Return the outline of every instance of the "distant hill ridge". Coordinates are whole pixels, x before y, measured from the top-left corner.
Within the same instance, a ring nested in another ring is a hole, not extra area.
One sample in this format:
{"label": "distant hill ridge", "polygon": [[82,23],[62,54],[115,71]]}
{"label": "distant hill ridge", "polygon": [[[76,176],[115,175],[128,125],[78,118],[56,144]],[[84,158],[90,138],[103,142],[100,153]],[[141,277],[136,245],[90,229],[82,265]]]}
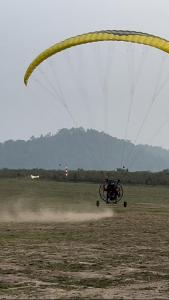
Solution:
{"label": "distant hill ridge", "polygon": [[37,138],[32,137],[32,138],[26,141],[22,140],[9,140],[3,143],[0,143],[0,168],[19,169],[25,168],[26,169],[38,168],[47,169],[62,169],[67,165],[69,169],[77,169],[81,168],[87,170],[113,170],[122,167],[122,157],[126,158],[126,166],[130,171],[141,170],[160,171],[169,168],[169,151],[162,148],[145,145],[135,145],[128,141],[121,140],[104,133],[91,129],[85,130],[82,128],[74,128],[70,129],[60,129],[57,134],[51,135],[41,136]]}

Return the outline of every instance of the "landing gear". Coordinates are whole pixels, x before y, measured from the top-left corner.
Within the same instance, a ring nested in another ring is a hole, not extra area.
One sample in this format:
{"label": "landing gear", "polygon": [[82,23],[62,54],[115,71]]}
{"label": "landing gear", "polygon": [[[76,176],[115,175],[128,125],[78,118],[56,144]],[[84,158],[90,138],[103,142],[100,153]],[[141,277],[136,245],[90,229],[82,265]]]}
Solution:
{"label": "landing gear", "polygon": [[96,202],[96,206],[99,207],[100,205],[100,203],[98,199]]}
{"label": "landing gear", "polygon": [[125,202],[123,203],[125,208],[127,207],[127,201],[123,201]]}

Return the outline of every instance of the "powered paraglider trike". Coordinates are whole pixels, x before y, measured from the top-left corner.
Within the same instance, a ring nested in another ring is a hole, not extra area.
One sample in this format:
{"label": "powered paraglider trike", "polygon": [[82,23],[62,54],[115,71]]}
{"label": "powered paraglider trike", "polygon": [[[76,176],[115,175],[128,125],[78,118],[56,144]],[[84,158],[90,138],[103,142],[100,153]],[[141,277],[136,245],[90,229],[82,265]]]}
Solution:
{"label": "powered paraglider trike", "polygon": [[[99,187],[99,193],[100,199],[106,203],[107,204],[116,204],[122,199],[123,195],[123,188],[120,182],[120,180],[106,179]],[[100,201],[98,199],[96,202],[96,206],[98,206],[100,205]],[[127,205],[127,203],[125,200],[124,202],[124,207],[128,206]]]}

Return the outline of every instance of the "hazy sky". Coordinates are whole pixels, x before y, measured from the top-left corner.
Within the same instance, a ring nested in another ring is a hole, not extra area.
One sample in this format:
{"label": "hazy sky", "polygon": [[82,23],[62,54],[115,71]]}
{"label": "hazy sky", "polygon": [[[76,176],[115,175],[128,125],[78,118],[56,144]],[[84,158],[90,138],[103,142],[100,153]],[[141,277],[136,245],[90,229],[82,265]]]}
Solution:
{"label": "hazy sky", "polygon": [[[54,134],[59,128],[81,126],[105,131],[114,136],[129,139],[133,141],[158,145],[169,148],[169,95],[169,56],[161,51],[147,47],[128,46],[123,44],[117,45],[103,44],[71,49],[44,63],[40,72],[36,71],[27,88],[23,85],[23,77],[26,69],[31,61],[42,51],[53,44],[68,37],[91,31],[106,29],[126,29],[150,33],[169,39],[169,0],[28,0],[0,0],[0,27],[1,47],[0,64],[1,68],[0,77],[0,99],[1,103],[0,118],[0,141],[11,139],[29,139],[32,135],[37,136],[50,132]],[[132,87],[135,87],[130,121],[127,127],[128,109],[130,104]],[[147,113],[149,105],[153,99],[155,94],[155,103],[152,108],[141,131],[139,129]],[[54,80],[52,84],[56,84],[56,88],[59,92],[58,97],[51,95],[49,80]],[[63,98],[67,105],[67,110],[63,104]],[[69,116],[68,109],[73,117]],[[44,89],[44,84],[49,86]]]}

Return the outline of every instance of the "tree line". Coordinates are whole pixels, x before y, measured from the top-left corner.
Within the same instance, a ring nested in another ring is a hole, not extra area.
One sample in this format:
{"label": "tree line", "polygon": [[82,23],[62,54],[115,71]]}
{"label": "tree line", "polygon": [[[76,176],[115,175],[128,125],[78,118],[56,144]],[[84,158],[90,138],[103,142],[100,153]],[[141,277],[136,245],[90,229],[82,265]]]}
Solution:
{"label": "tree line", "polygon": [[73,170],[68,170],[68,175],[67,177],[64,170],[55,170],[33,169],[0,169],[0,180],[6,178],[31,179],[31,175],[39,175],[39,179],[35,180],[51,180],[55,181],[76,182],[81,182],[102,183],[105,178],[119,179],[124,184],[129,184],[133,185],[137,184],[148,185],[169,185],[169,170],[167,169],[160,172],[139,171],[135,172],[130,172],[126,170],[108,171],[86,170],[81,169]]}

